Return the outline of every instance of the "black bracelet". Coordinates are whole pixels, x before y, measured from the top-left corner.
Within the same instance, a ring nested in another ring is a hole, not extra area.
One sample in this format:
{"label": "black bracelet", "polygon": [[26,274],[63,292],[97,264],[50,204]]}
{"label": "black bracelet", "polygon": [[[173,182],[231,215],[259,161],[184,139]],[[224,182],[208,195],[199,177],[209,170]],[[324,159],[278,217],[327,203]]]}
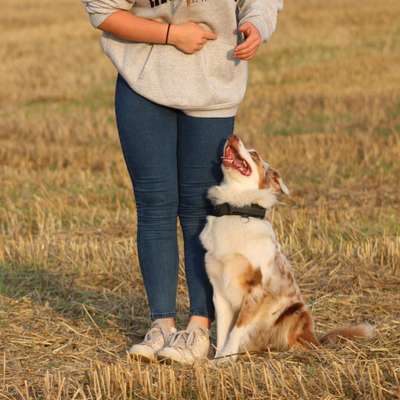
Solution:
{"label": "black bracelet", "polygon": [[165,44],[168,44],[169,33],[171,24],[168,24],[168,26],[166,36]]}

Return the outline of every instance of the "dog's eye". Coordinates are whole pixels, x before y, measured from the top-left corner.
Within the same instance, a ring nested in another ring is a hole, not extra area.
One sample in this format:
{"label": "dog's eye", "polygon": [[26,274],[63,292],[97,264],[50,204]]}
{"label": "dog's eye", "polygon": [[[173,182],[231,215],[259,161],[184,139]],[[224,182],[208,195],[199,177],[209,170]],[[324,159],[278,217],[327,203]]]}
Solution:
{"label": "dog's eye", "polygon": [[249,153],[253,160],[257,160],[258,159],[258,155],[256,151],[249,151]]}

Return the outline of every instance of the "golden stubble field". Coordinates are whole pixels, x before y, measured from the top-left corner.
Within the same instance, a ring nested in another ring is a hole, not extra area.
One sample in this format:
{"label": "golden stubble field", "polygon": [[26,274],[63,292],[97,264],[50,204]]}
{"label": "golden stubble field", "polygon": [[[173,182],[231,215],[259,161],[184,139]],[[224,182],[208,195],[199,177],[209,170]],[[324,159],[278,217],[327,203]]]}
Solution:
{"label": "golden stubble field", "polygon": [[[294,266],[297,278],[315,317],[319,335],[338,324],[367,320],[377,326],[377,336],[370,340],[344,343],[316,351],[256,354],[245,356],[237,363],[217,370],[201,363],[193,367],[140,364],[126,357],[126,347],[141,339],[150,324],[135,249],[135,209],[129,181],[117,139],[113,110],[114,69],[98,47],[98,32],[91,28],[79,1],[67,0],[3,0],[0,18],[1,47],[0,130],[0,398],[9,399],[330,399],[392,399],[400,397],[400,226],[400,135],[400,2],[396,1],[302,0],[288,1],[273,39],[251,64],[250,86],[237,118],[236,131],[248,144],[256,147],[280,170],[292,193],[274,212],[273,222],[282,244]],[[179,294],[180,327],[186,322],[187,302],[181,251]]]}

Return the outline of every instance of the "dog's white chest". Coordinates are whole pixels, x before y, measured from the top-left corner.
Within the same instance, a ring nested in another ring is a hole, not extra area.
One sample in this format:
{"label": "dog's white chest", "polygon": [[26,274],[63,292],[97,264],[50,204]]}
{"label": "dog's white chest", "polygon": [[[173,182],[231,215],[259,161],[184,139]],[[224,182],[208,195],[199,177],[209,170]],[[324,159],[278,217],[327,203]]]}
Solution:
{"label": "dog's white chest", "polygon": [[207,216],[207,223],[200,236],[203,245],[207,251],[217,258],[236,253],[243,255],[256,267],[260,267],[274,254],[276,243],[275,236],[269,221],[253,218],[244,218],[240,216],[225,216],[221,217]]}

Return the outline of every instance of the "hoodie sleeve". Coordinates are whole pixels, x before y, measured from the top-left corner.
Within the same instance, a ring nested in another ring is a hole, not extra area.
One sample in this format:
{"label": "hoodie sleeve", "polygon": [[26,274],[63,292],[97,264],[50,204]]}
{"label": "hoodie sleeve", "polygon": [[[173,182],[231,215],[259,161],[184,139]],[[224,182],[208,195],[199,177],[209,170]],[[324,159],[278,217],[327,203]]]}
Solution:
{"label": "hoodie sleeve", "polygon": [[269,39],[276,28],[277,24],[278,12],[283,9],[283,0],[238,0],[238,4],[239,14],[238,12],[239,25],[241,25],[245,22],[250,22],[257,28],[261,35],[263,41],[265,42]]}
{"label": "hoodie sleeve", "polygon": [[97,28],[106,18],[115,12],[119,10],[130,10],[134,4],[135,0],[82,0],[85,8],[89,16],[90,21],[93,26]]}

